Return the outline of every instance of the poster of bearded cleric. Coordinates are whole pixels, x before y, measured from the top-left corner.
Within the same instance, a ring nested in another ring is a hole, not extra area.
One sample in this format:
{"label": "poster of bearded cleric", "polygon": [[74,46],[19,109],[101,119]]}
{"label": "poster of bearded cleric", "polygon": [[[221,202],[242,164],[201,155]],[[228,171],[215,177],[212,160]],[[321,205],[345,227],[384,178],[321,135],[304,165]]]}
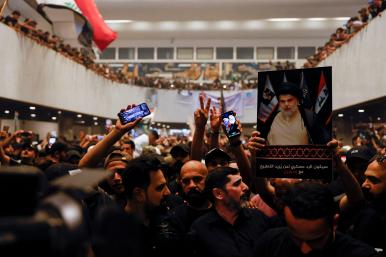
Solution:
{"label": "poster of bearded cleric", "polygon": [[262,177],[318,179],[332,180],[332,154],[326,144],[331,140],[332,130],[332,82],[331,67],[323,67],[319,68],[286,70],[261,72],[258,75],[257,129],[266,141],[266,145],[257,155],[257,176]]}

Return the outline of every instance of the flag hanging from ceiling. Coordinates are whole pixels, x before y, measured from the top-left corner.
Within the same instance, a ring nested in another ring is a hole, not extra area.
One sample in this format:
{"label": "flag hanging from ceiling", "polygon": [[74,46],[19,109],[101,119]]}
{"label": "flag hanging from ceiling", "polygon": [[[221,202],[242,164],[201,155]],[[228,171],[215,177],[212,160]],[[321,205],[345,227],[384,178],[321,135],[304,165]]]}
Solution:
{"label": "flag hanging from ceiling", "polygon": [[93,39],[98,48],[102,51],[113,41],[117,38],[117,34],[108,27],[104,21],[94,1],[95,0],[75,0],[77,5],[84,15],[88,20],[92,27],[93,31]]}
{"label": "flag hanging from ceiling", "polygon": [[274,92],[272,85],[268,76],[269,75],[267,75],[263,92],[262,96],[262,100],[259,107],[258,114],[258,119],[264,123],[268,120],[271,115],[275,110],[277,106],[278,102],[277,98]]}
{"label": "flag hanging from ceiling", "polygon": [[44,17],[51,23],[53,24],[55,30],[55,23],[72,22],[75,24],[74,31],[66,30],[66,38],[71,38],[71,34],[75,32],[76,37],[81,44],[87,47],[91,47],[92,41],[93,40],[101,52],[114,40],[115,40],[117,36],[116,32],[112,31],[105,23],[95,4],[94,0],[24,0],[30,5],[36,9]]}
{"label": "flag hanging from ceiling", "polygon": [[317,92],[318,94],[315,105],[315,111],[316,115],[320,111],[327,100],[329,96],[329,91],[327,87],[323,73],[322,71],[319,83],[318,91]]}

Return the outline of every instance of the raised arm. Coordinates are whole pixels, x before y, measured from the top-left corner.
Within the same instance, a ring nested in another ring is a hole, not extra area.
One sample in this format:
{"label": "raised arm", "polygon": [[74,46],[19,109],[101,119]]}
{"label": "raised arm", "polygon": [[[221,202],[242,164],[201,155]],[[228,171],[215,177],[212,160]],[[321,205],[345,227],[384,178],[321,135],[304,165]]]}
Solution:
{"label": "raised arm", "polygon": [[[99,162],[108,154],[108,150],[126,133],[136,126],[136,124],[140,122],[142,118],[139,118],[132,122],[122,125],[118,119],[115,126],[104,139],[99,142],[83,156],[79,163],[79,168],[88,167],[96,167]],[[136,105],[129,105],[127,109],[134,107]],[[125,110],[120,110],[123,111]]]}
{"label": "raised arm", "polygon": [[256,154],[266,145],[265,139],[260,137],[260,132],[254,130],[251,137],[248,142],[248,148],[251,153],[251,166],[253,173],[253,179],[254,183],[252,187],[253,189],[254,187],[256,191],[267,204],[272,208],[277,210],[276,197],[274,187],[272,187],[266,178],[256,177],[255,173],[257,169]]}
{"label": "raised arm", "polygon": [[204,140],[205,128],[208,118],[208,116],[210,108],[211,99],[209,98],[204,108],[204,97],[200,95],[199,99],[200,101],[200,106],[201,108],[196,110],[194,113],[195,127],[195,129],[192,142],[191,151],[191,159],[201,161],[204,155],[203,150]]}
{"label": "raised arm", "polygon": [[215,106],[213,106],[210,110],[210,124],[211,128],[210,135],[210,148],[209,150],[216,148],[219,148],[219,138],[221,122],[221,111],[222,110],[218,111]]}
{"label": "raised arm", "polygon": [[333,140],[328,143],[328,146],[331,147],[334,154],[333,162],[336,169],[342,181],[344,190],[346,195],[341,199],[339,205],[342,212],[348,211],[363,203],[364,197],[360,185],[353,174],[347,166],[343,162],[340,157],[340,150],[339,145],[337,140]]}

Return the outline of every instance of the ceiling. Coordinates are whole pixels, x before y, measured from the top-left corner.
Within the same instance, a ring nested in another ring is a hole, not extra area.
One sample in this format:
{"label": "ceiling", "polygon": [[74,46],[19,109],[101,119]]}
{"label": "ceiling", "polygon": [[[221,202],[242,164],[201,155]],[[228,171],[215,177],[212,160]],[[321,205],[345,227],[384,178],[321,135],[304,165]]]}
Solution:
{"label": "ceiling", "polygon": [[[358,10],[367,2],[360,0],[236,0],[112,0],[95,0],[105,20],[132,20],[132,23],[118,24],[108,24],[112,29],[117,31],[120,39],[230,39],[235,38],[239,39],[282,38],[327,38],[337,27],[341,26],[346,22],[331,19],[338,17],[350,17],[356,15]],[[299,21],[266,21],[271,18],[303,18]],[[308,18],[332,18],[322,21],[309,21]]]}
{"label": "ceiling", "polygon": [[[95,0],[104,20],[131,20],[132,22],[119,24],[109,23],[110,27],[118,33],[118,39],[115,43],[119,44],[120,40],[126,41],[130,40],[195,39],[246,39],[319,38],[325,40],[337,27],[342,26],[345,22],[341,20],[333,20],[337,17],[349,17],[357,15],[357,11],[368,2],[363,0]],[[8,2],[12,9],[23,9],[20,0],[12,0]],[[271,18],[299,18],[302,20],[292,21],[267,21]],[[327,18],[326,20],[310,21],[309,18]]]}

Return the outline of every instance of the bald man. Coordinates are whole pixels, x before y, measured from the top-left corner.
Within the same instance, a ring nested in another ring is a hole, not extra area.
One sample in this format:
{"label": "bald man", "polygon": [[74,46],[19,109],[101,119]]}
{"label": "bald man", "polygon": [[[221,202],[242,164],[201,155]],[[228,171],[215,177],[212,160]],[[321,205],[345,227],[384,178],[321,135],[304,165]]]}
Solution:
{"label": "bald man", "polygon": [[[194,160],[190,160],[183,165],[178,178],[178,182],[182,189],[182,196],[184,200],[183,204],[171,210],[164,224],[164,227],[167,231],[162,235],[168,235],[163,240],[165,244],[163,247],[168,257],[179,256],[186,256],[191,253],[190,248],[190,242],[188,241],[186,236],[193,222],[204,214],[208,213],[211,208],[211,204],[204,194],[205,184],[205,180],[208,173],[207,167],[201,162]],[[173,248],[173,252],[169,250]]]}

